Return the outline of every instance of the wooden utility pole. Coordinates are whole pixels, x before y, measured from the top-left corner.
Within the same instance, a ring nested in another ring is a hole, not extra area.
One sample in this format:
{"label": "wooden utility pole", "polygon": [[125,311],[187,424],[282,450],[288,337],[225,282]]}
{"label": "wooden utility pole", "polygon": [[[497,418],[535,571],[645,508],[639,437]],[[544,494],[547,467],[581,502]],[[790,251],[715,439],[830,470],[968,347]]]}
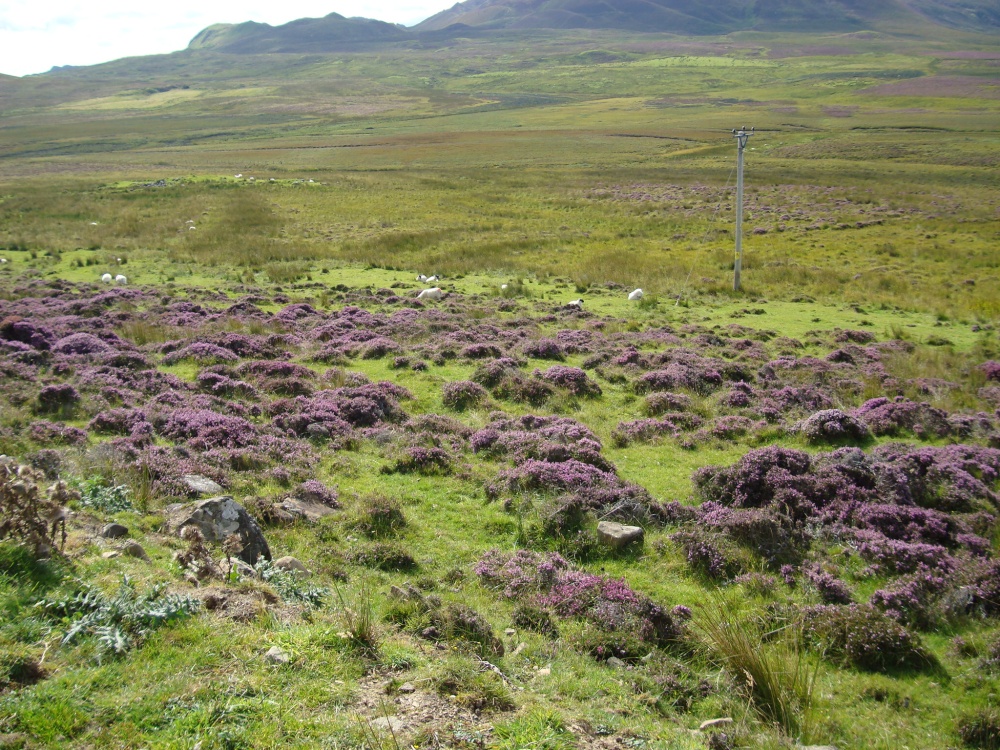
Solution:
{"label": "wooden utility pole", "polygon": [[736,222],[736,243],[734,267],[734,284],[733,289],[738,292],[741,288],[742,249],[743,197],[743,177],[744,151],[749,137],[754,134],[754,127],[748,131],[743,125],[739,130],[732,130],[733,134],[737,139],[738,150],[737,175]]}

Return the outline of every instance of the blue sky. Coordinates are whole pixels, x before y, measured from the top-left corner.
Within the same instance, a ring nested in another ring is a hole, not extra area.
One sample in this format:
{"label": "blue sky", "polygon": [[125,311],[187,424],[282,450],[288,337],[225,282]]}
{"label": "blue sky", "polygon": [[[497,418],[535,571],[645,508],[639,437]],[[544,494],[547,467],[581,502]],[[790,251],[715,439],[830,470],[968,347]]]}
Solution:
{"label": "blue sky", "polygon": [[0,73],[19,76],[47,71],[54,66],[95,64],[124,57],[171,52],[185,48],[192,37],[205,27],[214,23],[237,23],[250,20],[278,25],[302,17],[321,17],[333,12],[348,16],[361,16],[408,25],[416,23],[453,4],[456,0],[369,0],[365,2],[317,2],[313,0],[243,0],[239,2],[206,2],[202,0],[174,0],[170,2],[148,3],[141,0],[0,0]]}

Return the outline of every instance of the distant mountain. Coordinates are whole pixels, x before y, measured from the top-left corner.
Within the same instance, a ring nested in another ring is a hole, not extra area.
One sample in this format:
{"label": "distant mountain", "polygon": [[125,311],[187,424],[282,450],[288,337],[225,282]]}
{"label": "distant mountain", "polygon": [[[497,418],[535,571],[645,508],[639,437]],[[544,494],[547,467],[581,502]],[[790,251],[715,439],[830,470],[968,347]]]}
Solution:
{"label": "distant mountain", "polygon": [[943,25],[971,31],[1000,32],[1000,0],[828,0],[642,0],[465,0],[413,27],[418,31],[442,30],[459,23],[471,27],[500,29],[563,28],[604,28],[684,34],[721,34],[744,30],[772,32],[856,31],[866,29],[910,29]]}
{"label": "distant mountain", "polygon": [[265,23],[247,22],[239,24],[218,24],[205,28],[191,40],[187,49],[206,49],[223,52],[252,54],[278,52],[311,53],[332,52],[369,45],[374,42],[388,42],[411,38],[412,34],[401,26],[367,18],[346,18],[334,12],[322,18],[303,18],[276,27]]}

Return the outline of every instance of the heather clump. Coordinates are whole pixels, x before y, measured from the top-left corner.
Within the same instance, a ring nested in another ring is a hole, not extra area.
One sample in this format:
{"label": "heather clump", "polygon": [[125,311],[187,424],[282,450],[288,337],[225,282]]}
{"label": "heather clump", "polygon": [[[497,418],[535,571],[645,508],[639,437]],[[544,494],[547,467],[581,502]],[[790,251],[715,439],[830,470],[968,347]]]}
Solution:
{"label": "heather clump", "polygon": [[544,371],[535,371],[535,376],[549,383],[567,391],[573,396],[591,398],[599,397],[602,392],[600,386],[588,377],[584,371],[578,368],[557,365],[549,368]]}
{"label": "heather clump", "polygon": [[403,451],[403,455],[396,459],[394,463],[381,469],[385,473],[398,473],[405,474],[414,473],[426,476],[451,474],[454,467],[454,461],[451,455],[445,450],[438,447],[410,446]]}
{"label": "heather clump", "polygon": [[202,341],[198,341],[166,354],[163,359],[164,364],[171,365],[186,361],[192,361],[202,364],[212,364],[238,361],[239,357],[230,350],[217,345]]}
{"label": "heather clump", "polygon": [[63,383],[45,386],[37,395],[37,409],[39,413],[48,414],[59,414],[68,415],[80,402],[81,398],[79,393],[71,384]]}
{"label": "heather clump", "polygon": [[691,397],[685,394],[668,392],[655,392],[647,395],[644,400],[643,405],[647,415],[651,417],[660,416],[668,412],[682,412],[687,410],[692,406],[692,401]]}
{"label": "heather clump", "polygon": [[952,432],[947,413],[926,403],[911,401],[902,397],[893,398],[879,397],[867,401],[852,413],[855,418],[867,426],[875,436],[895,436],[906,433],[929,437],[945,437]]}
{"label": "heather clump", "polygon": [[563,346],[558,340],[543,338],[527,343],[522,349],[522,353],[529,358],[563,361],[565,357]]}
{"label": "heather clump", "polygon": [[804,437],[809,443],[840,443],[859,444],[864,442],[870,437],[867,427],[850,415],[836,409],[829,409],[817,412],[796,424],[794,429]]}
{"label": "heather clump", "polygon": [[923,645],[919,637],[887,615],[867,605],[852,604],[847,606],[825,605],[807,608],[803,611],[804,623],[803,633],[807,644],[817,649],[829,660],[864,671],[878,672],[915,671],[933,668],[936,664],[934,657]]}
{"label": "heather clump", "polygon": [[442,388],[442,400],[445,406],[458,411],[462,411],[479,406],[487,400],[489,395],[485,388],[476,382],[468,381],[454,381],[445,384]]}

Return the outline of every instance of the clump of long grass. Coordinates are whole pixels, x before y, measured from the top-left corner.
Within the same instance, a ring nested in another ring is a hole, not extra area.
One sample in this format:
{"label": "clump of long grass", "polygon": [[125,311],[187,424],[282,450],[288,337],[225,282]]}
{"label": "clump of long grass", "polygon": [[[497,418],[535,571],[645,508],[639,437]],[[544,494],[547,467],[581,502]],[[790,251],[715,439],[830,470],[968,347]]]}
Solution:
{"label": "clump of long grass", "polygon": [[765,643],[765,633],[760,624],[738,610],[734,603],[719,599],[703,607],[695,625],[708,656],[731,675],[757,714],[766,721],[777,724],[788,736],[808,739],[816,697],[815,688],[819,672],[819,661],[806,659],[799,626],[792,624],[779,633],[775,642]]}
{"label": "clump of long grass", "polygon": [[369,584],[363,583],[356,593],[353,601],[348,601],[341,587],[335,587],[339,610],[345,630],[349,634],[352,644],[364,655],[372,659],[378,655],[382,642],[374,600],[374,593]]}

